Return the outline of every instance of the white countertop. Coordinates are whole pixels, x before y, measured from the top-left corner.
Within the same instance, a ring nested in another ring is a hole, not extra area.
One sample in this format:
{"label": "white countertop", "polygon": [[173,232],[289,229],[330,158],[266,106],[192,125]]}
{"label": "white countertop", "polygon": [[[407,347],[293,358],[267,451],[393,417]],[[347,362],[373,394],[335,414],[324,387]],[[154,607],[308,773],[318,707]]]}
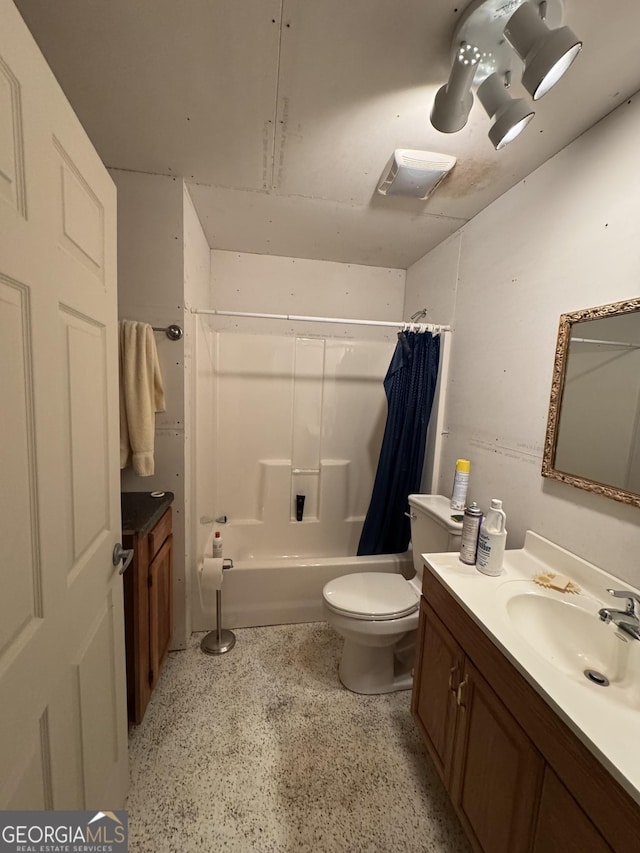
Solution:
{"label": "white countertop", "polygon": [[[624,609],[624,600],[611,598],[606,588],[633,589],[629,585],[530,531],[526,535],[524,548],[505,552],[503,572],[499,577],[489,577],[460,562],[458,553],[422,554],[426,566],[483,631],[504,653],[518,670],[619,782],[640,805],[640,641],[619,637],[620,647],[627,663],[626,677],[618,680],[609,673],[611,687],[602,687],[588,681],[579,668],[570,673],[549,653],[545,637],[539,642],[529,629],[525,638],[507,612],[506,602],[513,593],[538,593],[595,614],[602,607]],[[544,589],[531,581],[533,575],[547,571],[566,575],[579,585],[581,592],[576,595]],[[618,635],[615,625],[598,622],[593,630],[606,629]],[[637,673],[636,677],[629,677],[628,672]]]}

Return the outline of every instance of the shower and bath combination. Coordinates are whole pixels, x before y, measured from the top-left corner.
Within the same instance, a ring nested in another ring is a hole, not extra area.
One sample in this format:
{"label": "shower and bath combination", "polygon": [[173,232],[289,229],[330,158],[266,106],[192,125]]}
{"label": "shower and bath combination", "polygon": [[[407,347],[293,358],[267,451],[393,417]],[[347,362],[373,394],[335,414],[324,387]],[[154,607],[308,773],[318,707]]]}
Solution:
{"label": "shower and bath combination", "polygon": [[[387,329],[406,330],[417,337],[423,329],[436,335],[450,331],[449,327],[413,323],[267,315],[213,311],[197,313],[271,318],[380,327],[360,338],[301,336],[218,331],[202,324],[198,340],[211,364],[209,372],[198,370],[196,396],[199,408],[215,412],[207,442],[196,436],[196,470],[214,486],[209,506],[196,507],[195,517],[212,517],[216,506],[218,524],[224,523],[225,554],[233,558],[234,570],[225,573],[223,620],[230,627],[322,620],[322,586],[333,577],[359,570],[412,572],[411,554],[397,552],[377,557],[355,556],[365,516],[371,499],[376,465],[383,437],[386,403],[381,379],[389,369],[390,341]],[[196,597],[192,596],[193,630],[210,629]],[[437,482],[439,450],[429,449],[430,478]],[[447,365],[447,346],[441,343],[440,373]],[[442,430],[442,422],[433,424],[436,442]],[[435,406],[432,422],[442,416],[442,407]],[[425,316],[422,310],[411,319]]]}

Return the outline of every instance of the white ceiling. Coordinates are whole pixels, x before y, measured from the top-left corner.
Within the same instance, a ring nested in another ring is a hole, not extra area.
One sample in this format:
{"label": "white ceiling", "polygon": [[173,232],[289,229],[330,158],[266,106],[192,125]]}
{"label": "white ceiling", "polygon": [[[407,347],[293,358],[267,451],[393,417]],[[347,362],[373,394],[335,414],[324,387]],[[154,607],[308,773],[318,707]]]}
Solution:
{"label": "white ceiling", "polygon": [[[444,0],[14,0],[102,158],[109,167],[185,177],[211,248],[405,268],[640,88],[640,3],[636,0],[565,0],[565,20],[584,40],[584,49],[564,79],[536,105],[536,117],[521,137],[503,151],[495,152],[487,137],[490,122],[476,98],[467,127],[452,136],[434,131],[428,119],[434,93],[447,78],[451,36],[467,4]],[[456,155],[459,163],[429,201],[379,196],[374,188],[394,148],[415,148]],[[511,93],[525,94],[517,81]]]}

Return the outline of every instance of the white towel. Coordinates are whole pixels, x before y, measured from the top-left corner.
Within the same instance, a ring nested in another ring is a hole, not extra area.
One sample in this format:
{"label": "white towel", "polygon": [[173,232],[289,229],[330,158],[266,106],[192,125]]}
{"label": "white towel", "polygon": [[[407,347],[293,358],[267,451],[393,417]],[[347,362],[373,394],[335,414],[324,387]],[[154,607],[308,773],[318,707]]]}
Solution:
{"label": "white towel", "polygon": [[125,469],[131,460],[134,471],[141,476],[151,476],[154,472],[155,413],[165,411],[165,401],[163,384],[159,366],[153,330],[149,324],[122,319],[119,325],[120,343],[120,467]]}

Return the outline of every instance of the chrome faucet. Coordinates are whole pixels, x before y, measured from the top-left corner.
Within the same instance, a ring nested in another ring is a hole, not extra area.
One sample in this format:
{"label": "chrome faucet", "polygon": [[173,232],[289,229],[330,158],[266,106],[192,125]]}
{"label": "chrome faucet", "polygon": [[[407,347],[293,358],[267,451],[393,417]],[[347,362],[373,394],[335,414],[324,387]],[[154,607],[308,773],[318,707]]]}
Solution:
{"label": "chrome faucet", "polygon": [[599,616],[602,621],[606,623],[612,622],[624,632],[636,640],[640,640],[640,595],[634,592],[627,590],[619,590],[607,589],[608,593],[617,598],[627,598],[626,610],[618,610],[607,608],[603,608],[599,610]]}

